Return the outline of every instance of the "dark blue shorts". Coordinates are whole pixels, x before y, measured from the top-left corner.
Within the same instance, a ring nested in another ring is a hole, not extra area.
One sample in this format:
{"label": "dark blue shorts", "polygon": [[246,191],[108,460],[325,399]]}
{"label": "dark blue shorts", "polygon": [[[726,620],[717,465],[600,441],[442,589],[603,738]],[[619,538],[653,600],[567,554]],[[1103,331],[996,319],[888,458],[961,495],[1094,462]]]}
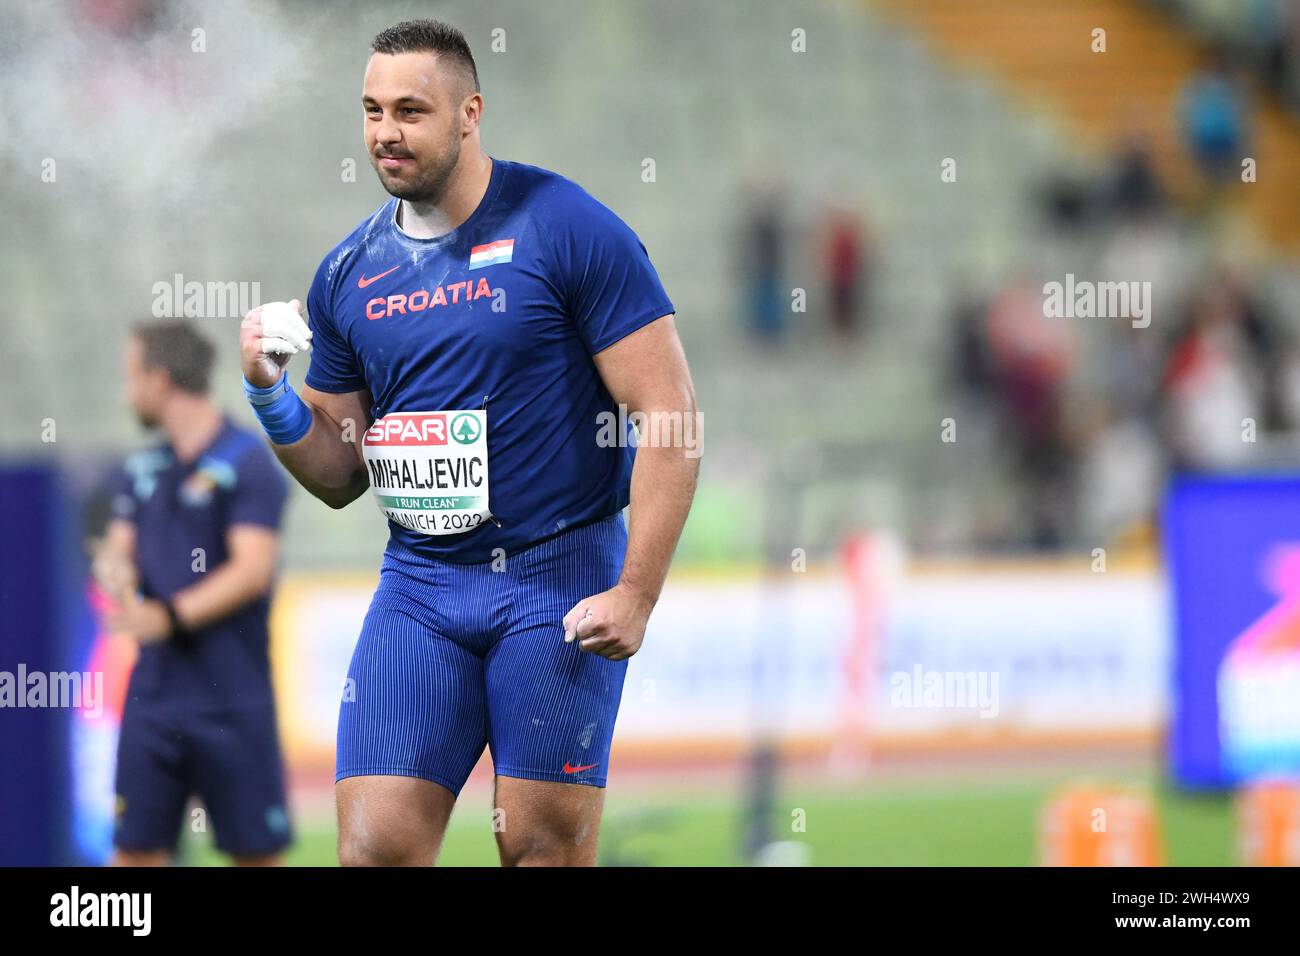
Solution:
{"label": "dark blue shorts", "polygon": [[[196,712],[178,707],[128,700],[122,719],[116,774],[117,812],[115,842],[120,849],[140,851],[175,850],[182,825],[196,832],[213,832],[217,849],[236,856],[259,856],[281,851],[293,840],[286,806],[283,768],[272,705],[219,712]],[[199,796],[204,813],[187,817],[185,811],[191,795]]]}
{"label": "dark blue shorts", "polygon": [[359,775],[400,775],[425,778],[458,794],[487,745],[498,775],[604,787],[613,732],[628,661],[612,661],[564,642],[563,618],[579,601],[615,586],[621,571],[628,533],[620,513],[570,530],[501,559],[477,564],[455,564],[419,556],[391,542],[381,567],[380,582],[364,621],[345,685],[338,727],[336,780]]}

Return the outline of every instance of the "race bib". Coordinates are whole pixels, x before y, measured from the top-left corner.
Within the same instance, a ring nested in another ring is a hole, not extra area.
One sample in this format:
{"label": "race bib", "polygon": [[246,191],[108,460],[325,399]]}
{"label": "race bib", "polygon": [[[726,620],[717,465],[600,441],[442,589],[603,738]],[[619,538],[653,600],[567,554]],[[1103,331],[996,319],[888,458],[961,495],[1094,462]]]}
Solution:
{"label": "race bib", "polygon": [[400,526],[428,535],[449,535],[473,530],[490,518],[486,410],[390,413],[372,424],[363,437],[362,449],[375,499],[382,513]]}

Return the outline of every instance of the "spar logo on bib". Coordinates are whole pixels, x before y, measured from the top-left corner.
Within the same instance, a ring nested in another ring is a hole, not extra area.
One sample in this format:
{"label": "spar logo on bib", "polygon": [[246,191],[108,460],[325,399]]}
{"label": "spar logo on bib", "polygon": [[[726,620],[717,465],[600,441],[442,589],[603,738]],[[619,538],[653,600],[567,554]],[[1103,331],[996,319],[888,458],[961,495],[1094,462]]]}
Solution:
{"label": "spar logo on bib", "polygon": [[454,418],[451,425],[451,435],[458,443],[466,445],[474,444],[478,439],[481,432],[481,428],[475,416],[462,413]]}
{"label": "spar logo on bib", "polygon": [[396,413],[387,416],[374,423],[365,433],[364,443],[368,445],[389,446],[424,445],[447,445],[447,415],[439,413]]}

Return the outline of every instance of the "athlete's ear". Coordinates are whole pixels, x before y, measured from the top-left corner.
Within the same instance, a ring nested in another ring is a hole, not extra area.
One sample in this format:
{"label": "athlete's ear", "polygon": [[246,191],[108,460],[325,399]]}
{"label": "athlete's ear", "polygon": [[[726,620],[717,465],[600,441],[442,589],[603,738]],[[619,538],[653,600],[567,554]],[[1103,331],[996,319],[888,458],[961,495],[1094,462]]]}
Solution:
{"label": "athlete's ear", "polygon": [[461,106],[462,128],[464,134],[469,134],[480,126],[484,102],[480,92],[470,92],[463,101]]}

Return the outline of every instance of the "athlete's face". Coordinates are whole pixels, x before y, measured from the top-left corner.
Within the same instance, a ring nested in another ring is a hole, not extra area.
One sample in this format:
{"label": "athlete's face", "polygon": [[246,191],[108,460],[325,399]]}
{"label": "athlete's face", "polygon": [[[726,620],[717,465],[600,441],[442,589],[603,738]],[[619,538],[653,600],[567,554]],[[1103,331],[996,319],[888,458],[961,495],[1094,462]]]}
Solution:
{"label": "athlete's face", "polygon": [[127,399],[140,424],[146,428],[153,428],[159,424],[161,407],[167,392],[169,377],[163,369],[150,367],[146,362],[144,345],[138,338],[132,337],[128,343],[125,356],[125,379]]}
{"label": "athlete's face", "polygon": [[[370,59],[363,82],[364,133],[368,154],[384,188],[392,195],[413,202],[438,202],[458,161],[462,139],[467,125],[466,100],[478,98],[457,70],[444,67],[434,53],[414,52],[394,55],[374,54]],[[476,115],[472,103],[468,115]]]}

